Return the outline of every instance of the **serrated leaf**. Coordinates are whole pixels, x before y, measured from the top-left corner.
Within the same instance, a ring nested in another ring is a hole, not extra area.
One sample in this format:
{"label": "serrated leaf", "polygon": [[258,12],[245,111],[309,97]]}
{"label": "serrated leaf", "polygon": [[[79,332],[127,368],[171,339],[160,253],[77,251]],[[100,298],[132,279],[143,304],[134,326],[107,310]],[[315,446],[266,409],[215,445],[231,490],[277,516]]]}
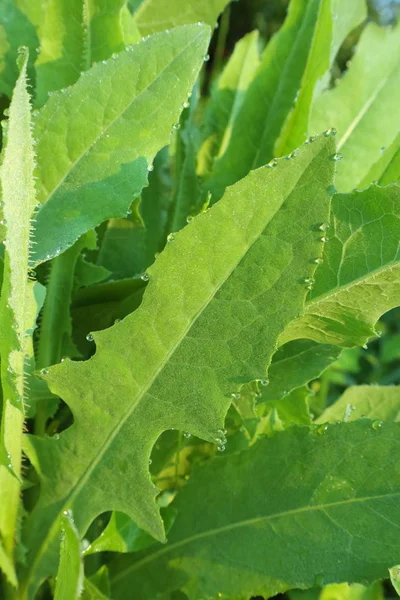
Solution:
{"label": "serrated leaf", "polygon": [[61,540],[60,561],[55,584],[54,600],[78,600],[82,591],[83,583],[83,563],[81,557],[79,535],[70,514],[62,515],[60,526],[61,532]]}
{"label": "serrated leaf", "polygon": [[36,106],[41,106],[47,101],[49,92],[62,89],[76,82],[82,71],[87,69],[95,62],[109,58],[113,52],[120,52],[124,47],[123,33],[120,21],[120,14],[125,0],[68,0],[48,0],[39,23],[38,32],[40,43],[40,51],[36,63],[37,83]]}
{"label": "serrated leaf", "polygon": [[398,304],[399,267],[400,253],[398,242],[400,235],[400,186],[388,187],[373,186],[362,192],[335,195],[332,200],[331,223],[322,224],[321,238],[329,239],[323,255],[324,263],[318,268],[315,285],[303,316],[292,323],[281,338],[281,343],[297,338],[309,338],[321,343],[339,344],[345,346],[363,345],[369,338],[377,335],[373,327],[380,316]]}
{"label": "serrated leaf", "polygon": [[[340,191],[349,191],[361,184],[373,165],[381,157],[381,148],[390,146],[400,131],[400,117],[395,108],[400,100],[400,25],[393,28],[382,28],[371,22],[366,27],[358,44],[356,53],[348,70],[335,88],[320,96],[313,108],[310,129],[316,133],[326,126],[334,126],[338,131],[338,149],[344,157],[338,166],[336,185]],[[390,115],[389,119],[383,119],[381,115]]]}
{"label": "serrated leaf", "polygon": [[33,65],[36,55],[36,50],[38,41],[35,28],[21,9],[17,6],[13,0],[3,0],[0,4],[0,93],[5,95],[11,97],[13,89],[18,77],[19,73],[16,63],[18,55],[18,47],[25,46],[30,49],[30,54],[28,66],[29,77],[32,75]]}
{"label": "serrated leaf", "polygon": [[355,420],[364,417],[371,419],[391,421],[400,421],[400,387],[392,386],[373,386],[361,385],[348,388],[337,401],[326,409],[315,422],[323,423],[329,421],[335,422],[339,420]]}
{"label": "serrated leaf", "polygon": [[30,98],[27,89],[27,72],[28,54],[26,48],[20,57],[21,72],[16,84],[11,101],[5,149],[0,174],[4,218],[6,225],[6,241],[3,279],[0,303],[0,316],[1,324],[0,335],[1,381],[3,394],[0,436],[1,459],[0,464],[0,534],[5,552],[12,563],[14,553],[15,533],[20,497],[21,448],[24,419],[24,400],[27,394],[26,372],[32,349],[30,335],[36,315],[36,305],[34,295],[34,283],[28,279],[28,265],[30,250],[33,214],[36,206],[36,194],[33,175],[35,164],[31,126]]}
{"label": "serrated leaf", "polygon": [[215,460],[197,471],[177,498],[178,517],[170,535],[168,544],[155,546],[138,556],[117,559],[111,581],[111,595],[116,600],[126,599],[129,589],[137,590],[138,600],[162,600],[175,590],[182,590],[190,600],[202,600],[214,598],[247,598],[258,595],[269,597],[293,587],[304,588],[342,582],[370,582],[386,577],[388,566],[398,559],[400,548],[398,529],[400,522],[400,469],[398,459],[400,425],[388,423],[376,431],[369,420],[327,426],[324,430],[294,427],[258,443],[247,451]]}
{"label": "serrated leaf", "polygon": [[142,36],[144,36],[179,26],[194,23],[201,22],[214,27],[218,17],[230,0],[203,0],[200,2],[197,0],[185,0],[185,3],[178,0],[143,0],[134,14],[134,21]]}
{"label": "serrated leaf", "polygon": [[[276,168],[260,168],[226,192],[225,198],[210,210],[198,216],[172,240],[149,271],[149,282],[140,308],[110,329],[94,334],[97,350],[91,361],[76,363],[66,361],[51,369],[46,378],[51,390],[68,402],[74,416],[74,425],[55,439],[30,437],[25,450],[42,477],[41,498],[33,512],[27,529],[30,548],[30,562],[23,584],[25,589],[29,577],[31,591],[51,567],[54,524],[61,510],[72,508],[79,530],[83,532],[95,516],[107,510],[118,510],[127,514],[154,537],[163,539],[163,531],[154,500],[156,491],[150,480],[148,466],[151,449],[162,431],[173,428],[188,431],[208,441],[218,441],[232,393],[243,383],[263,378],[280,333],[302,308],[307,290],[299,281],[299,276],[312,276],[316,266],[309,258],[317,255],[321,245],[314,232],[315,224],[326,220],[329,208],[329,192],[335,164],[329,158],[333,149],[333,139],[321,136],[313,144],[304,146],[294,161],[281,160]],[[304,186],[309,190],[308,210],[304,211]],[[285,311],[280,310],[285,297]]]}
{"label": "serrated leaf", "polygon": [[[147,167],[159,150],[168,143],[171,130],[181,111],[183,102],[193,86],[209,41],[209,28],[194,25],[178,28],[171,32],[157,34],[117,55],[106,64],[97,64],[66,92],[54,94],[35,119],[35,133],[37,141],[39,201],[43,204],[37,215],[34,259],[35,264],[45,261],[69,247],[79,236],[108,218],[125,216],[135,196],[139,194],[147,180]],[[66,141],[60,148],[60,136]]]}
{"label": "serrated leaf", "polygon": [[12,561],[5,551],[2,542],[0,538],[0,571],[3,572],[8,581],[12,586],[17,587],[17,579],[15,570],[14,565]]}

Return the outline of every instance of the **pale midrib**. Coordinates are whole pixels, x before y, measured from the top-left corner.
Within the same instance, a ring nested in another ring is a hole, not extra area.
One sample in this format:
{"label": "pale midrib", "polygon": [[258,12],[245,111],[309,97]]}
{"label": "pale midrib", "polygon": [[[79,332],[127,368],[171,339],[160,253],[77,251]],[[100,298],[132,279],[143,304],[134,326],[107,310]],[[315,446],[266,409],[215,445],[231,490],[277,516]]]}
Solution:
{"label": "pale midrib", "polygon": [[109,130],[118,120],[122,118],[125,114],[143,94],[147,92],[159,79],[181,56],[190,46],[196,42],[203,30],[203,28],[197,36],[189,41],[176,55],[167,66],[160,71],[156,78],[151,81],[144,89],[140,91],[126,107],[112,120],[107,125],[94,140],[93,139],[90,143],[71,165],[70,167],[55,187],[51,190],[46,199],[42,204],[43,205],[47,204],[57,192],[79,163],[84,158],[88,155],[93,147]]}
{"label": "pale midrib", "polygon": [[[348,284],[342,285],[330,290],[310,301],[306,303],[306,308],[305,312],[303,316],[307,316],[308,308],[323,301],[334,297],[341,292],[349,290],[353,287],[367,282],[367,280],[379,275],[388,269],[398,266],[399,261],[396,259],[376,269],[371,270],[366,274],[352,281]],[[300,319],[303,317],[299,317],[299,321]]]}
{"label": "pale midrib", "polygon": [[391,76],[392,72],[390,72],[382,81],[377,87],[374,92],[363,106],[359,112],[350,124],[344,134],[338,142],[337,148],[340,149],[344,144],[365,115],[376,99],[380,93],[382,89],[386,84]]}
{"label": "pale midrib", "polygon": [[297,516],[299,514],[317,511],[325,511],[331,508],[340,507],[344,505],[394,498],[400,496],[400,492],[396,492],[391,494],[385,494],[355,498],[329,503],[317,505],[310,505],[277,513],[270,515],[252,518],[205,531],[184,539],[162,548],[153,554],[146,557],[117,574],[113,579],[114,583],[119,580],[138,569],[163,555],[171,552],[178,548],[199,540],[225,533],[239,528],[251,526],[261,523],[267,523],[272,520],[287,517]]}
{"label": "pale midrib", "polygon": [[[262,232],[275,215],[275,212],[270,219],[254,237],[253,241],[247,245],[241,256],[224,277],[216,286],[209,295],[195,316],[182,333],[180,337],[167,353],[159,366],[149,378],[148,384],[142,389],[140,394],[124,414],[116,426],[107,437],[94,458],[90,463],[81,477],[68,495],[63,505],[59,510],[58,515],[71,505],[73,500],[80,492],[102,459],[104,455],[115,439],[140,402],[147,393],[169,360],[193,326],[219,290],[229,278],[253,245],[259,238]],[[45,550],[46,541],[51,534],[53,530],[57,525],[57,518],[50,528],[48,533],[43,540],[30,569],[27,575],[27,582],[30,573],[35,567],[42,554]],[[292,187],[285,197],[280,207],[285,203],[308,168],[316,159],[325,146],[322,146],[317,154],[311,156],[308,164],[293,183]]]}
{"label": "pale midrib", "polygon": [[[305,13],[303,21],[297,33],[296,38],[296,43],[292,45],[291,51],[290,51],[284,66],[281,77],[280,76],[278,86],[272,101],[270,108],[267,113],[265,118],[263,131],[260,142],[257,149],[256,154],[253,160],[251,169],[256,168],[260,155],[262,146],[264,141],[266,137],[266,130],[271,114],[274,110],[278,100],[281,95],[281,89],[284,81],[286,81],[286,74],[289,67],[289,63],[297,47],[297,42],[308,22],[307,18]],[[257,78],[257,72],[254,77]],[[312,3],[310,1],[309,7]],[[300,90],[301,88],[301,81],[300,83]]]}

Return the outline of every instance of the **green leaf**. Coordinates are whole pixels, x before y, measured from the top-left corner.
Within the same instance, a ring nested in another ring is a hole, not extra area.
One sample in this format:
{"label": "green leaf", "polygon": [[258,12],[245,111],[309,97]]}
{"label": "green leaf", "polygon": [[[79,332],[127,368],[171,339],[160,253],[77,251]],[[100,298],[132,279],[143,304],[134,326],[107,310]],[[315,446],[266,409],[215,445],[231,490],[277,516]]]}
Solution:
{"label": "green leaf", "polygon": [[61,521],[61,542],[60,561],[55,585],[54,600],[78,600],[82,591],[83,581],[83,565],[80,552],[80,540],[78,532],[73,522],[72,515],[67,513],[62,516]]}
{"label": "green leaf", "polygon": [[[285,123],[280,137],[275,146],[275,155],[280,156],[290,152],[304,141],[309,129],[310,115],[313,103],[324,88],[328,87],[329,79],[329,72],[338,51],[343,41],[350,32],[366,18],[366,6],[364,0],[357,0],[349,5],[348,0],[321,0],[315,31],[300,88],[298,97]],[[336,124],[332,120],[328,125],[316,129],[315,134]],[[329,120],[326,114],[325,123]]]}
{"label": "green leaf", "polygon": [[317,270],[315,286],[312,290],[304,315],[292,323],[280,339],[281,343],[297,338],[309,338],[321,343],[338,344],[345,346],[363,345],[369,338],[377,335],[373,327],[381,315],[398,304],[399,266],[400,251],[398,245],[400,234],[400,190],[398,186],[386,187],[372,186],[365,191],[334,195],[332,202],[331,223],[321,224],[320,236],[329,240],[325,245],[324,262]]}
{"label": "green leaf", "polygon": [[385,185],[396,182],[400,177],[400,133],[394,140],[389,148],[382,147],[380,150],[381,156],[373,165],[368,173],[361,182],[359,186],[361,188],[367,187],[371,182],[378,181],[380,185]]}
{"label": "green leaf", "polygon": [[271,400],[277,400],[283,397],[293,390],[302,386],[321,375],[324,370],[340,356],[341,349],[336,346],[325,344],[318,344],[309,340],[296,340],[286,344],[279,349],[274,356],[268,373],[269,383],[267,387],[261,386],[259,389],[262,395],[259,399],[260,402]]}
{"label": "green leaf", "polygon": [[205,116],[204,130],[202,134],[203,142],[197,158],[198,164],[198,174],[204,176],[209,172],[214,158],[223,154],[227,147],[232,134],[232,129],[244,100],[245,94],[251,82],[260,63],[259,52],[259,36],[258,31],[253,31],[245,36],[236,44],[233,52],[211,94]]}
{"label": "green leaf", "polygon": [[169,598],[172,591],[180,589],[192,600],[208,598],[247,598],[257,595],[269,597],[293,587],[304,588],[342,582],[371,582],[386,576],[388,567],[398,560],[400,545],[398,530],[400,522],[400,469],[398,459],[400,425],[387,423],[379,430],[374,429],[369,420],[314,428],[293,427],[268,439],[262,440],[247,451],[217,459],[196,471],[177,499],[178,516],[166,546],[157,545],[136,557],[127,557],[116,561],[111,580],[111,595],[116,600],[125,599],[131,589],[137,590],[138,600]]}
{"label": "green leaf", "polygon": [[[149,282],[140,308],[107,331],[94,333],[97,352],[88,362],[66,361],[52,368],[45,378],[51,390],[67,402],[74,414],[74,425],[55,439],[30,437],[25,449],[39,473],[46,474],[41,483],[41,497],[30,518],[27,533],[30,549],[30,561],[23,585],[25,590],[29,578],[32,591],[49,569],[54,526],[60,511],[72,508],[80,531],[84,532],[94,517],[107,510],[123,511],[156,538],[164,539],[163,529],[154,498],[157,492],[149,479],[148,462],[152,448],[162,431],[173,428],[190,432],[211,442],[220,443],[225,415],[231,400],[230,395],[243,383],[264,377],[280,333],[303,307],[307,289],[299,281],[299,276],[312,276],[317,266],[309,260],[319,252],[321,244],[314,230],[315,224],[326,221],[329,208],[329,184],[332,180],[334,164],[329,158],[334,148],[333,139],[321,136],[312,144],[303,146],[295,161],[282,159],[276,168],[266,167],[256,171],[227,191],[224,200],[197,217],[171,240],[149,271]],[[308,186],[310,202],[304,212],[304,186]]]}
{"label": "green leaf", "polygon": [[7,554],[4,549],[0,539],[0,569],[5,575],[7,579],[12,586],[17,587],[17,579],[15,569],[12,561]]}
{"label": "green leaf", "polygon": [[[321,78],[325,76],[334,57],[333,51],[349,30],[362,19],[364,12],[364,5],[362,0],[352,3],[352,10],[346,9],[341,13],[343,19],[332,32],[331,6],[329,0],[292,0],[287,18],[281,29],[270,41],[263,54],[260,65],[246,93],[233,128],[229,144],[224,153],[215,163],[214,168],[205,185],[217,199],[221,196],[224,188],[246,175],[250,170],[267,163],[275,155],[279,156],[292,151],[304,141],[308,130],[308,117],[315,88]],[[332,41],[332,47],[325,42],[334,35],[340,39]],[[285,123],[285,128],[280,139],[281,130]],[[336,0],[341,3],[348,0]]]}
{"label": "green leaf", "polygon": [[6,554],[12,562],[15,542],[15,529],[19,507],[20,495],[21,453],[22,432],[24,423],[24,402],[27,396],[27,383],[26,378],[27,364],[32,354],[31,329],[36,316],[36,305],[34,295],[34,283],[27,278],[34,210],[36,206],[36,194],[33,175],[35,164],[31,126],[30,98],[27,89],[27,72],[28,54],[26,48],[20,57],[21,72],[15,87],[11,101],[5,148],[0,174],[4,218],[6,225],[6,241],[3,279],[0,304],[0,316],[1,326],[0,335],[1,381],[3,394],[0,436],[0,447],[6,455],[0,458],[0,534]]}
{"label": "green leaf", "polygon": [[[400,26],[393,28],[382,28],[371,22],[365,29],[357,46],[357,51],[348,70],[335,88],[320,96],[313,109],[310,128],[315,133],[326,127],[334,126],[338,131],[338,149],[344,158],[339,164],[336,183],[339,191],[348,191],[360,185],[371,168],[381,156],[381,148],[391,146],[400,131],[400,116],[396,108],[400,100],[400,63],[398,59],[400,51]],[[384,115],[391,115],[388,119],[381,118]]]}
{"label": "green leaf", "polygon": [[49,92],[62,89],[76,82],[80,76],[82,71],[87,69],[95,62],[109,58],[113,52],[121,51],[124,47],[123,33],[120,21],[120,15],[124,0],[70,0],[48,0],[42,17],[39,23],[38,32],[40,43],[40,52],[36,62],[37,80],[37,88],[36,105],[41,106],[47,101]]}
{"label": "green leaf", "polygon": [[30,50],[30,56],[28,60],[28,71],[30,78],[32,75],[33,65],[36,55],[36,50],[38,43],[36,32],[34,27],[22,10],[18,8],[13,0],[2,0],[0,4],[0,94],[4,94],[11,97],[13,89],[18,77],[19,73],[16,63],[18,55],[18,48],[21,46],[27,46]]}
{"label": "green leaf", "polygon": [[[45,261],[69,247],[79,236],[108,218],[125,216],[132,201],[140,192],[147,180],[147,164],[151,162],[158,150],[168,143],[171,130],[181,111],[183,102],[193,86],[209,41],[209,29],[201,26],[194,25],[178,28],[169,33],[157,34],[119,54],[105,64],[97,64],[66,92],[54,94],[35,119],[35,133],[37,141],[39,200],[43,204],[37,215],[34,260],[35,264]],[[173,91],[170,89],[171,81],[175,81]],[[60,135],[65,141],[60,148]]]}
{"label": "green leaf", "polygon": [[335,422],[339,420],[353,420],[365,417],[372,419],[400,422],[400,388],[393,386],[373,386],[361,385],[348,388],[340,398],[332,405],[325,410],[315,422],[323,423],[328,421]]}
{"label": "green leaf", "polygon": [[197,0],[186,0],[183,3],[179,0],[143,0],[134,15],[134,20],[142,36],[146,36],[158,32],[167,30],[171,28],[183,25],[201,22],[214,27],[218,17],[230,0],[203,0],[200,2]]}
{"label": "green leaf", "polygon": [[[109,522],[104,530],[96,540],[92,542],[85,552],[85,556],[96,553],[106,551],[110,551],[123,553],[140,551],[154,544],[157,541],[146,532],[139,528],[135,522],[123,513],[116,512],[112,514]],[[165,530],[168,533],[176,518],[176,510],[172,505],[159,510],[163,518]]]}

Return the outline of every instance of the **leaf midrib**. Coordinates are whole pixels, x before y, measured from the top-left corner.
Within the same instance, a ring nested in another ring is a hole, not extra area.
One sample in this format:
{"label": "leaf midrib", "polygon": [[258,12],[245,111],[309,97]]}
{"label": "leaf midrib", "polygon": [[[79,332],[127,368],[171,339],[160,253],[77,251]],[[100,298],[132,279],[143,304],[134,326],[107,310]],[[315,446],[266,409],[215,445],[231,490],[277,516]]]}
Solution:
{"label": "leaf midrib", "polygon": [[284,517],[289,517],[296,516],[303,513],[318,511],[324,511],[330,508],[351,504],[400,497],[400,491],[389,494],[381,494],[374,496],[368,496],[357,498],[353,498],[324,504],[303,506],[299,508],[284,511],[265,516],[247,519],[205,531],[199,533],[162,548],[153,554],[145,557],[123,571],[120,571],[112,580],[117,581],[132,572],[151,562],[159,557],[172,551],[195,541],[237,529],[243,527],[251,526],[259,523],[266,522]]}
{"label": "leaf midrib", "polygon": [[[229,272],[213,290],[192,320],[187,326],[180,337],[167,353],[159,366],[149,378],[149,383],[143,388],[138,396],[121,417],[119,422],[105,439],[95,456],[77,482],[71,490],[57,514],[59,515],[71,505],[74,498],[78,495],[117,436],[124,425],[131,416],[138,405],[149,390],[158,376],[164,368],[175,351],[186,337],[188,332],[207,307],[218,291],[230,277],[233,272],[249,251],[253,244],[257,242],[262,232],[274,217],[276,213],[275,212],[264,226],[259,235],[255,236],[253,242],[248,244],[241,257],[232,268]],[[29,576],[29,572],[34,569],[43,552],[45,552],[46,540],[51,536],[58,519],[55,519],[42,541],[35,556],[28,573],[27,580]],[[304,176],[304,173],[324,149],[324,144],[319,150],[317,154],[310,156],[308,164],[293,182],[293,185],[286,195],[280,207],[286,202],[297,185],[298,181]],[[95,354],[90,360],[95,359]]]}
{"label": "leaf midrib", "polygon": [[159,79],[181,56],[191,45],[195,43],[203,32],[205,28],[202,28],[196,37],[192,38],[174,57],[172,61],[160,71],[155,79],[154,79],[134,97],[132,101],[113,119],[109,123],[90,143],[71,165],[68,170],[48,195],[45,201],[42,202],[42,206],[48,203],[54,196],[79,163],[84,158],[89,154],[93,147],[109,130],[116,122],[122,118],[125,114],[143,94],[147,92]]}

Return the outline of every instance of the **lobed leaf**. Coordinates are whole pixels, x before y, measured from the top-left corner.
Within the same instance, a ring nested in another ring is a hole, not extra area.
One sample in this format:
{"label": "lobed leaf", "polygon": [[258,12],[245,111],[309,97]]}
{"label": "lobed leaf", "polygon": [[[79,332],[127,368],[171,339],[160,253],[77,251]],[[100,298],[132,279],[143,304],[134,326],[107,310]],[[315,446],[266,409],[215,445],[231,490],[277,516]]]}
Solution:
{"label": "lobed leaf", "polygon": [[[252,173],[228,191],[224,199],[209,211],[198,216],[172,240],[149,271],[149,283],[140,308],[108,330],[95,333],[96,353],[89,361],[78,363],[66,361],[52,368],[46,378],[52,392],[67,401],[74,415],[74,424],[56,439],[30,437],[25,449],[41,476],[41,498],[32,513],[27,528],[30,558],[23,584],[24,594],[29,584],[31,595],[37,584],[53,567],[52,541],[56,533],[59,513],[69,508],[73,510],[79,531],[84,532],[94,517],[107,510],[123,511],[156,538],[163,539],[163,530],[154,499],[156,491],[149,478],[148,462],[153,444],[164,430],[174,428],[190,432],[204,439],[218,443],[231,395],[242,383],[263,378],[281,332],[303,307],[307,290],[298,277],[312,276],[317,264],[309,260],[318,254],[321,244],[314,225],[327,219],[329,208],[329,183],[333,177],[334,162],[329,159],[334,147],[332,139],[321,136],[312,144],[304,146],[294,161],[282,159],[276,168],[265,167]],[[303,207],[305,186],[309,188],[311,201],[306,212]],[[282,312],[282,297],[286,308]]]}

